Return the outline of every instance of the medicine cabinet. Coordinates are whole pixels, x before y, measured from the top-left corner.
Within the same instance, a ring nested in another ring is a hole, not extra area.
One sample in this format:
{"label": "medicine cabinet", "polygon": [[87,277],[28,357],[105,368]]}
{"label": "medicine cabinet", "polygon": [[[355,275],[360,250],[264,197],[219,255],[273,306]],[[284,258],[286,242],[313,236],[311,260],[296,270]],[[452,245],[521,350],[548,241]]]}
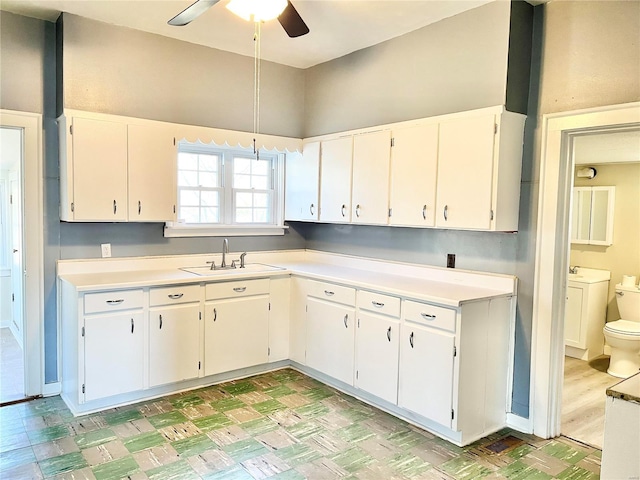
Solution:
{"label": "medicine cabinet", "polygon": [[602,245],[607,246],[612,245],[613,235],[613,224],[615,193],[615,186],[594,186],[592,187],[573,187],[573,199],[571,233],[571,243],[578,244]]}

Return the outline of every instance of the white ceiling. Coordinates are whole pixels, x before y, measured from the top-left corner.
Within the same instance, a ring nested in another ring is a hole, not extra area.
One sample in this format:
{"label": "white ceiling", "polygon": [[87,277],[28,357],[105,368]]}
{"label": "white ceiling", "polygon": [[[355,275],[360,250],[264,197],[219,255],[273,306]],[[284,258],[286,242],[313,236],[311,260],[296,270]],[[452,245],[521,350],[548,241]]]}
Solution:
{"label": "white ceiling", "polygon": [[[262,25],[261,52],[263,59],[300,68],[307,68],[404,34],[487,3],[507,0],[292,0],[293,4],[310,29],[310,34],[294,39],[289,38],[275,19]],[[186,27],[170,27],[166,22],[196,0],[0,0],[0,9],[54,22],[61,11],[103,22],[153,33],[252,57],[254,25],[237,17],[225,8],[229,0],[222,0]]]}
{"label": "white ceiling", "polygon": [[576,165],[594,165],[610,163],[640,162],[640,129],[633,129],[621,131],[607,132],[576,137],[574,143],[574,155]]}

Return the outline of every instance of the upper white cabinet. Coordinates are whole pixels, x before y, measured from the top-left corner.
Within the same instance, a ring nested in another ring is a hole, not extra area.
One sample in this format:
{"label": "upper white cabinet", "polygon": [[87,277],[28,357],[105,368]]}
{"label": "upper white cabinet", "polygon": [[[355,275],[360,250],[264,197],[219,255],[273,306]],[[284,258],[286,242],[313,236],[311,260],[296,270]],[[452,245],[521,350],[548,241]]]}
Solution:
{"label": "upper white cabinet", "polygon": [[177,190],[176,185],[177,151],[172,130],[166,126],[146,125],[128,125],[128,185],[129,221],[152,222],[160,222],[175,220]]}
{"label": "upper white cabinet", "polygon": [[390,207],[389,225],[431,227],[435,225],[436,180],[438,156],[438,123],[426,125],[421,125],[396,129],[392,131],[393,141],[391,152]]}
{"label": "upper white cabinet", "polygon": [[[78,117],[68,119],[69,125],[61,131],[64,141],[61,145],[61,219],[68,221],[126,221],[128,217],[127,206],[127,125],[123,123]],[[66,153],[62,146],[66,144]]]}
{"label": "upper white cabinet", "polygon": [[613,244],[613,231],[615,196],[615,186],[595,186],[591,187],[573,187],[573,199],[571,233],[571,243],[581,244],[602,245],[607,246]]}
{"label": "upper white cabinet", "polygon": [[351,221],[351,201],[353,136],[347,136],[321,142],[320,212],[319,217],[320,221],[342,223]]}
{"label": "upper white cabinet", "polygon": [[391,133],[388,129],[354,136],[353,143],[353,167],[352,200],[351,204],[352,212],[351,218],[353,223],[374,224],[387,224],[388,220],[389,185],[389,172]]}
{"label": "upper white cabinet", "polygon": [[311,221],[319,220],[319,186],[320,164],[320,141],[305,143],[302,155],[296,154],[287,155],[286,162],[285,187],[285,220]]}
{"label": "upper white cabinet", "polygon": [[524,116],[504,111],[500,113],[487,112],[469,116],[463,115],[440,122],[436,206],[436,227],[504,231],[516,231],[518,227],[518,217]]}

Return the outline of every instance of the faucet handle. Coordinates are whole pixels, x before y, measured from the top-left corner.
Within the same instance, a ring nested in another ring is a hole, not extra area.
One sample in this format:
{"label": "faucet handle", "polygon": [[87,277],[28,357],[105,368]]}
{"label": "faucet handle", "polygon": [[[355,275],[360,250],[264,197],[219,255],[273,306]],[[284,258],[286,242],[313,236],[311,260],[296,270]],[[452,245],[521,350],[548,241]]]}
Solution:
{"label": "faucet handle", "polygon": [[205,263],[210,264],[211,264],[211,270],[214,270],[215,268],[215,261],[208,261]]}

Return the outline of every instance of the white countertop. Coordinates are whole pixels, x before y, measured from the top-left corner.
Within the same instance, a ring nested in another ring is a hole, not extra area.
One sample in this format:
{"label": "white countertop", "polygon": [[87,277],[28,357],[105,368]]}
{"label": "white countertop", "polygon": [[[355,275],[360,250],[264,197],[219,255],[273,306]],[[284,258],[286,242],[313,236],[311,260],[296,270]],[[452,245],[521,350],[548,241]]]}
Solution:
{"label": "white countertop", "polygon": [[313,262],[303,262],[287,263],[277,262],[276,266],[284,269],[274,271],[241,273],[237,271],[226,273],[219,273],[214,276],[202,276],[184,271],[177,268],[169,268],[149,270],[116,271],[97,273],[72,273],[59,275],[60,280],[72,285],[78,292],[98,291],[171,285],[206,283],[246,279],[284,276],[293,274],[313,279],[337,283],[423,301],[454,307],[458,307],[465,303],[499,297],[508,297],[514,294],[513,289],[493,289],[421,278],[407,275],[400,275]]}

